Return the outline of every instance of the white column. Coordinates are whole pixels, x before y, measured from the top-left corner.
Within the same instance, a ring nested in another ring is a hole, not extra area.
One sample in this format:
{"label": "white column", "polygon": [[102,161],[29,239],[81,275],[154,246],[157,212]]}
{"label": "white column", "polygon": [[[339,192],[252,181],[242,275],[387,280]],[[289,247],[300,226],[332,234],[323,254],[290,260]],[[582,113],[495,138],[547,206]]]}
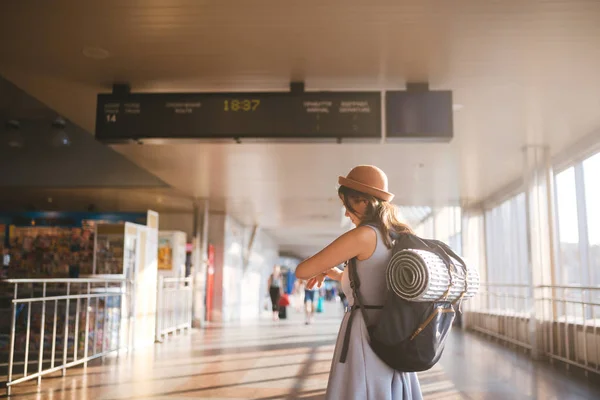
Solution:
{"label": "white column", "polygon": [[[487,289],[482,285],[487,283],[486,248],[484,222],[484,210],[480,207],[464,207],[462,210],[462,239],[463,255],[467,264],[472,268],[476,268],[479,273],[481,285],[480,292]],[[463,328],[468,328],[469,322],[468,316],[469,312],[480,312],[487,308],[487,296],[480,295],[463,303]]]}
{"label": "white column", "polygon": [[551,308],[541,299],[551,297],[551,289],[539,287],[543,285],[551,285],[553,281],[554,262],[553,239],[553,223],[552,210],[553,198],[552,171],[549,159],[549,150],[547,146],[527,146],[523,149],[524,155],[524,187],[526,198],[528,264],[530,275],[530,289],[533,299],[529,305],[531,318],[528,327],[529,340],[532,346],[532,358],[537,359],[544,357],[544,347],[548,340],[545,333],[549,330],[544,328],[544,321],[551,317]]}
{"label": "white column", "polygon": [[192,243],[192,269],[191,273],[193,280],[192,323],[194,327],[204,327],[206,313],[205,306],[207,254],[209,221],[208,215],[209,209],[209,201],[206,199],[198,201],[194,204],[194,223]]}

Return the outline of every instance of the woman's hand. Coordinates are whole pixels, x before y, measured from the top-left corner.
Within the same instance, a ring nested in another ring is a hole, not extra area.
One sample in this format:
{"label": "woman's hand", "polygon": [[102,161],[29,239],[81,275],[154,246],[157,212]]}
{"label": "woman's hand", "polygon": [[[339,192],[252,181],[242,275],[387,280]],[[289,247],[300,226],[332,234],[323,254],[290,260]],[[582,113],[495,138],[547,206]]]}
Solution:
{"label": "woman's hand", "polygon": [[331,269],[326,272],[327,276],[328,277],[333,280],[337,281],[341,281],[343,272],[342,270],[336,267]]}
{"label": "woman's hand", "polygon": [[306,288],[310,290],[311,289],[316,286],[319,288],[321,287],[327,275],[326,273],[322,273],[324,274],[320,274],[315,277],[311,278],[307,281]]}

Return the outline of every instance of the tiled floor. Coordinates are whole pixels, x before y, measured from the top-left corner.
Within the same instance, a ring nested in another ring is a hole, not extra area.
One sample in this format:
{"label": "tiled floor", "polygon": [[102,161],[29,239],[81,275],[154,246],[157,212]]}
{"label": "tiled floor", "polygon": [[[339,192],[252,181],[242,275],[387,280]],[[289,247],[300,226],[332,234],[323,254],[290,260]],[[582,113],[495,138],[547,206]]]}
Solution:
{"label": "tiled floor", "polygon": [[[332,354],[341,314],[337,304],[330,304],[328,313],[317,317],[315,324],[308,326],[304,325],[301,315],[290,312],[291,320],[275,322],[264,320],[257,323],[223,327],[216,326],[172,339],[151,349],[112,359],[84,369],[69,370],[65,378],[58,376],[44,379],[40,389],[33,383],[16,386],[11,397],[17,399],[220,399],[322,399],[325,391]],[[472,335],[466,335],[456,330],[442,362],[432,370],[419,374],[426,399],[519,399],[523,398],[556,399],[600,399],[600,391],[565,377],[563,373],[536,366],[524,358]]]}
{"label": "tiled floor", "polygon": [[505,400],[537,399],[544,400],[567,400],[600,399],[600,376],[592,374],[587,378],[575,368],[569,374],[562,364],[553,366],[545,362],[534,363],[528,355],[516,350],[508,348],[475,334],[461,332],[456,330],[450,338],[440,364],[457,388],[469,400]]}

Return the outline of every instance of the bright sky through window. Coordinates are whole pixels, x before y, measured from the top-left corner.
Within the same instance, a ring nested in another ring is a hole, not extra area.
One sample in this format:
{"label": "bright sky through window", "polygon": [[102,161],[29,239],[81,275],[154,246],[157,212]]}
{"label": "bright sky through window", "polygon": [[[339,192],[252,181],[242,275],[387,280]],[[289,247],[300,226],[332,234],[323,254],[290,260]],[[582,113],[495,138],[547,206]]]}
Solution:
{"label": "bright sky through window", "polygon": [[575,183],[575,171],[573,166],[556,175],[558,218],[560,242],[565,243],[578,243],[579,239],[577,212],[577,205]]}
{"label": "bright sky through window", "polygon": [[592,245],[600,245],[600,152],[594,156],[589,158],[583,162],[585,192],[587,213],[589,244]]}

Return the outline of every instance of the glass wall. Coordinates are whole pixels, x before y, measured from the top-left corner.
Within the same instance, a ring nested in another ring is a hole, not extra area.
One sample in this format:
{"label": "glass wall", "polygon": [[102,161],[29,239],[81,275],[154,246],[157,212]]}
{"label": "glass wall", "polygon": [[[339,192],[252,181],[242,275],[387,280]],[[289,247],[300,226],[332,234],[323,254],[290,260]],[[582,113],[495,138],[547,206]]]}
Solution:
{"label": "glass wall", "polygon": [[448,244],[452,249],[458,253],[462,253],[461,224],[461,211],[460,207],[445,207],[440,209],[436,216],[435,223],[435,238]]}
{"label": "glass wall", "polygon": [[578,212],[576,193],[575,171],[575,167],[571,167],[566,170],[556,175],[556,199],[559,249],[556,276],[557,283],[565,285],[578,283],[582,283],[582,272],[579,248],[579,235]]}
{"label": "glass wall", "polygon": [[448,244],[452,249],[458,253],[462,253],[462,243],[461,226],[462,220],[461,207],[443,207],[434,211],[415,228],[415,232],[418,236],[429,239],[435,239],[440,240]]}
{"label": "glass wall", "polygon": [[598,176],[600,176],[600,152],[582,162],[570,167],[556,175],[556,192],[559,246],[560,250],[556,274],[558,284],[600,285],[600,217],[600,188],[598,182]]}
{"label": "glass wall", "polygon": [[600,285],[600,184],[599,178],[600,176],[600,153],[599,153],[583,162],[583,169],[585,193],[585,199],[587,219],[588,239],[588,268],[590,283],[592,285]]}
{"label": "glass wall", "polygon": [[[580,285],[586,287],[598,287],[600,283],[600,187],[597,180],[600,175],[600,152],[560,172],[555,175],[556,196],[558,229],[558,253],[555,275],[557,285]],[[559,318],[574,318],[579,319],[584,316],[584,311],[576,302],[584,301],[589,302],[600,302],[600,289],[590,290],[583,290],[575,288],[562,288],[557,295],[573,302],[559,307],[557,311]],[[592,318],[591,308],[588,308],[585,317]]]}
{"label": "glass wall", "polygon": [[[477,269],[480,277],[480,282],[487,282],[486,276],[487,272],[485,256],[484,227],[484,217],[482,211],[477,213],[465,214],[463,221],[463,258],[469,267]],[[483,309],[487,309],[487,296],[483,294],[479,296],[476,296],[465,303],[465,306],[470,310],[478,311]],[[486,287],[480,287],[480,293],[485,291]]]}
{"label": "glass wall", "polygon": [[504,313],[524,312],[528,310],[529,302],[527,298],[531,278],[528,265],[526,207],[524,193],[520,193],[492,209],[487,211],[485,215],[485,221],[487,268],[488,300],[489,308],[495,312]]}
{"label": "glass wall", "polygon": [[[464,242],[467,261],[482,259],[480,294],[468,302],[467,324],[470,328],[510,342],[525,348],[534,347],[537,353],[544,353],[555,359],[564,360],[587,368],[590,354],[596,355],[590,341],[591,336],[578,334],[600,328],[600,292],[600,179],[600,152],[553,172],[549,169],[545,170],[538,187],[532,188],[529,205],[523,191],[498,204],[482,208],[476,206],[466,211]],[[554,177],[552,192],[545,185]],[[553,201],[551,212],[545,207],[549,199]],[[536,317],[532,324],[531,313]],[[483,212],[483,225],[480,217]]]}

